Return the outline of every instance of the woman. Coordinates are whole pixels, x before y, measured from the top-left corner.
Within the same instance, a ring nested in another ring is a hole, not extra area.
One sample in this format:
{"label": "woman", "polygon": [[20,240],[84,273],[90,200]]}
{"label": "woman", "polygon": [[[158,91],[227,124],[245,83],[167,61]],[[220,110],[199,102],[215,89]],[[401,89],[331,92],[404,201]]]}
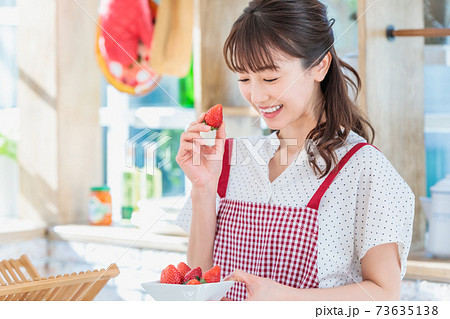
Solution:
{"label": "woman", "polygon": [[[215,264],[220,265],[225,279],[238,281],[226,295],[229,300],[397,300],[400,296],[400,283],[406,271],[406,260],[410,246],[414,209],[414,196],[409,187],[379,150],[366,142],[373,142],[374,130],[348,95],[348,86],[359,92],[360,80],[355,70],[338,58],[334,47],[333,22],[328,20],[325,6],[317,0],[253,0],[234,24],[224,46],[224,55],[229,68],[238,74],[240,92],[274,132],[270,135],[225,140],[225,123],[217,130],[215,146],[208,146],[199,134],[211,128],[203,123],[204,113],[182,135],[177,161],[193,184],[191,197],[177,218],[177,223],[190,233],[187,258],[190,265],[209,269]],[[357,84],[344,74],[343,67],[356,76]],[[200,164],[192,160],[200,155]],[[214,152],[220,160],[210,158]]]}

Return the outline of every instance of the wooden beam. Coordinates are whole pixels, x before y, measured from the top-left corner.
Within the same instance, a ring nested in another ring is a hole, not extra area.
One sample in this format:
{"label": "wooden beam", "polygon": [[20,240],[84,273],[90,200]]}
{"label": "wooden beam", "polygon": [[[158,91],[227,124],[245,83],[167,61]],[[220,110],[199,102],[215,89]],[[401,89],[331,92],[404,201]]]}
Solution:
{"label": "wooden beam", "polygon": [[239,92],[237,76],[227,68],[222,51],[223,45],[231,29],[233,23],[240,15],[248,4],[248,0],[196,0],[194,4],[195,13],[194,20],[194,77],[195,99],[195,106],[198,113],[204,112],[214,105],[219,104],[225,105],[231,107],[238,107],[248,104]]}
{"label": "wooden beam", "polygon": [[412,250],[422,249],[424,245],[425,219],[419,208],[419,197],[425,195],[425,172],[424,125],[423,60],[424,38],[397,38],[392,42],[388,41],[386,34],[387,25],[393,25],[402,29],[419,29],[424,27],[423,8],[423,0],[391,0],[387,1],[367,0],[358,0],[359,52],[359,69],[363,84],[363,89],[360,96],[360,104],[366,111],[377,133],[374,144],[379,147],[412,189],[416,196],[416,213],[414,221],[414,228]]}
{"label": "wooden beam", "polygon": [[86,222],[89,187],[101,183],[101,132],[99,123],[100,91],[100,76],[93,51],[96,23],[89,16],[96,17],[98,6],[96,1],[82,0],[78,1],[82,9],[73,1],[43,0],[19,0],[18,53],[19,78],[18,95],[18,106],[20,110],[20,125],[21,139],[18,152],[21,184],[19,207],[21,217],[52,223]]}
{"label": "wooden beam", "polygon": [[[223,56],[223,45],[235,20],[241,15],[244,9],[248,4],[248,0],[194,0],[194,33],[193,38],[194,82],[195,108],[198,115],[216,104],[224,104],[224,111],[227,137],[261,135],[260,119],[255,121],[256,113],[240,93],[236,74],[228,69]],[[204,137],[212,138],[215,134],[204,134]]]}

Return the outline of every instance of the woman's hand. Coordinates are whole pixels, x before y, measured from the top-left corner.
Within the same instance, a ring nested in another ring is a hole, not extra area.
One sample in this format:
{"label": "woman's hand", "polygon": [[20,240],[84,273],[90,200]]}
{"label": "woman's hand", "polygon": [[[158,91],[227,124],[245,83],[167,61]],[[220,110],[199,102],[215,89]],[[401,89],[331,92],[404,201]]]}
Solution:
{"label": "woman's hand", "polygon": [[245,283],[247,292],[247,301],[266,301],[283,300],[283,297],[288,287],[276,282],[276,281],[266,278],[259,277],[245,272],[241,270],[236,270],[232,273],[223,279],[224,281],[229,280],[239,281],[240,282]]}
{"label": "woman's hand", "polygon": [[192,122],[185,132],[181,134],[180,147],[175,159],[190,181],[197,186],[203,186],[209,183],[217,183],[221,174],[225,140],[226,138],[224,121],[217,131],[216,136],[215,145],[211,146],[206,145],[206,141],[201,137],[200,132],[206,132],[210,131],[211,127],[202,123],[204,119],[205,113],[202,113],[196,122]]}

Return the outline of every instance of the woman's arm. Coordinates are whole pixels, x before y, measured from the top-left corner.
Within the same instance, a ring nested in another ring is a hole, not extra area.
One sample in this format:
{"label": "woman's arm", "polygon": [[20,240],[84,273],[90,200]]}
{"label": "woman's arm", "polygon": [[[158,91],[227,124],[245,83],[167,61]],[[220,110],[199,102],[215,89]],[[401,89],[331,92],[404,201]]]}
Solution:
{"label": "woman's arm", "polygon": [[[187,256],[188,263],[191,268],[200,267],[204,270],[212,268],[213,264],[213,248],[215,236],[216,220],[216,199],[217,189],[222,167],[222,161],[226,136],[225,129],[225,122],[222,122],[216,133],[216,137],[214,146],[208,146],[205,140],[201,137],[200,132],[205,132],[210,131],[211,127],[203,124],[205,113],[202,113],[196,121],[191,123],[186,132],[182,133],[180,140],[180,147],[176,158],[177,162],[193,185],[191,192],[192,208],[192,214]],[[213,155],[207,158],[205,155]]]}
{"label": "woman's arm", "polygon": [[365,300],[400,300],[400,294],[401,270],[398,248],[396,243],[389,243],[370,248],[361,261],[363,282],[361,282],[339,287],[327,288],[298,289],[283,285],[269,279],[256,276],[237,270],[228,277],[227,280],[237,280],[246,284],[248,293],[248,300],[292,300],[315,301],[326,300],[335,301],[352,300],[350,301]]}
{"label": "woman's arm", "polygon": [[377,246],[369,249],[361,261],[363,282],[361,282],[339,287],[315,289],[296,289],[289,287],[285,300],[350,300],[354,301],[359,300],[400,300],[401,267],[397,243],[390,243]]}
{"label": "woman's arm", "polygon": [[211,184],[200,186],[193,186],[191,193],[192,206],[193,208],[187,255],[187,261],[191,268],[199,267],[203,270],[207,270],[213,268],[213,250],[216,227],[216,201],[217,185]]}

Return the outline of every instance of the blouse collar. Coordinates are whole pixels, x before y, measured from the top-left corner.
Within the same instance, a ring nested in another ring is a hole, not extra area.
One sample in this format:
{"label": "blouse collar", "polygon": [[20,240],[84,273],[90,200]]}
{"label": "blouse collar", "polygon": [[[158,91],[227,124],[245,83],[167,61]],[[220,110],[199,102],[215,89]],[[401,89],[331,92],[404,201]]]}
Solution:
{"label": "blouse collar", "polygon": [[[268,164],[271,159],[272,159],[279,148],[281,143],[279,138],[277,134],[278,131],[274,131],[274,132],[267,136],[267,140],[265,144],[263,145],[261,154],[266,162]],[[302,149],[296,161],[302,160],[304,157],[306,160],[306,150]]]}
{"label": "blouse collar", "polygon": [[[274,132],[267,136],[267,140],[264,144],[260,153],[268,166],[270,160],[272,159],[278,149],[280,145],[280,140],[277,134],[278,131],[274,131]],[[346,152],[354,145],[358,143],[366,143],[367,141],[362,137],[351,130],[345,143],[341,148],[344,148]],[[303,147],[296,160],[297,165],[298,164],[307,162],[308,155]],[[326,163],[320,155],[319,156],[316,162],[318,166],[322,168],[326,167]]]}

